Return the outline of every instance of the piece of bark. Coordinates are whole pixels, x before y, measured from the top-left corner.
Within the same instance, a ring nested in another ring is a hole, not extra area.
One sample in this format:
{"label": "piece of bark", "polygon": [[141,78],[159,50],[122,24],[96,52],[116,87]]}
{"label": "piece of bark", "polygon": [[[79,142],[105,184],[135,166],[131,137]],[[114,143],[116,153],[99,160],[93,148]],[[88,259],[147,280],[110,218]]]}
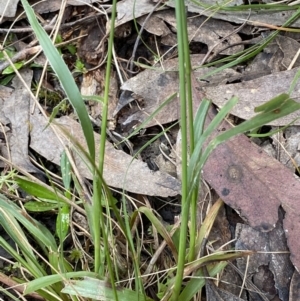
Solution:
{"label": "piece of bark", "polygon": [[299,272],[295,271],[291,281],[290,290],[289,301],[296,301],[300,300],[300,276]]}
{"label": "piece of bark", "polygon": [[[282,210],[279,210],[279,219],[274,229],[268,233],[257,231],[247,225],[241,224],[237,224],[236,231],[236,246],[235,248],[239,250],[244,249],[259,251],[260,252],[250,257],[248,263],[245,258],[241,258],[237,259],[237,264],[239,268],[244,274],[247,269],[247,279],[253,279],[253,282],[260,291],[271,300],[277,293],[281,301],[288,301],[289,295],[288,289],[294,270],[293,266],[290,260],[282,223],[283,218],[283,214]],[[252,299],[250,300],[260,300],[260,297],[251,293]]]}

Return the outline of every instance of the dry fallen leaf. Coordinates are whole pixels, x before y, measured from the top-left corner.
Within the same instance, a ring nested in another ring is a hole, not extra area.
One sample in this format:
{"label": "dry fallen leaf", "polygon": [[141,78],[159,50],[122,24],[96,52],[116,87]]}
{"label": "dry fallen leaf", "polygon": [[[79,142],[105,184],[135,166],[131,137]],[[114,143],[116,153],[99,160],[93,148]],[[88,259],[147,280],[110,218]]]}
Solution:
{"label": "dry fallen leaf", "polygon": [[[230,113],[234,115],[247,120],[254,116],[254,108],[262,104],[280,94],[288,91],[295,75],[297,73],[298,69],[293,69],[286,71],[278,72],[252,80],[234,84],[222,85],[214,87],[204,87],[203,89],[207,98],[212,100],[217,106],[221,107],[233,96],[237,96],[239,100],[237,104]],[[270,125],[283,126],[287,125],[296,118],[300,117],[300,112],[298,111],[284,117],[276,120],[269,123]],[[291,95],[291,97],[297,101],[299,101],[300,91],[300,83],[299,81]],[[297,119],[294,124],[299,126],[300,122],[300,119]]]}
{"label": "dry fallen leaf", "polygon": [[[0,15],[1,17],[12,18],[16,16],[18,3],[19,3],[19,0],[0,0]],[[34,7],[35,11],[42,14],[43,13],[47,13],[56,11],[60,10],[62,4],[62,0],[53,0],[49,1],[41,1],[35,4]],[[67,5],[78,6],[80,6],[94,3],[95,2],[99,0],[67,0]],[[106,2],[109,0],[104,0],[101,2]]]}
{"label": "dry fallen leaf", "polygon": [[[187,30],[190,41],[200,42],[207,45],[209,51],[212,50],[216,53],[225,48],[231,45],[235,45],[221,52],[223,54],[230,55],[238,52],[243,50],[243,45],[237,45],[242,41],[240,36],[234,32],[235,27],[228,22],[223,21],[211,18],[209,19],[204,16],[195,16],[192,18],[188,18],[187,23]],[[168,10],[163,11],[155,13],[155,17],[159,18],[172,27],[176,30],[177,23],[174,11]],[[176,40],[176,34],[174,34],[174,39],[172,41]],[[165,44],[163,39],[161,43]],[[170,44],[169,46],[174,46],[174,44]],[[224,41],[221,40],[226,37]],[[151,29],[154,31],[154,28]]]}
{"label": "dry fallen leaf", "polygon": [[[262,149],[250,141],[250,139],[243,135],[239,135],[233,139],[218,146],[213,152],[209,158],[205,166],[203,175],[205,180],[214,188],[227,205],[235,209],[248,224],[255,229],[264,232],[271,231],[275,226],[278,219],[278,209],[280,205],[285,210],[284,229],[291,254],[291,260],[296,268],[300,269],[300,255],[298,251],[300,247],[300,242],[298,238],[298,234],[300,227],[300,216],[296,213],[300,211],[300,182],[291,171],[282,165],[281,163],[267,155]],[[230,128],[230,125],[225,120],[214,134],[215,136],[219,132]],[[210,110],[208,119],[210,120],[214,115],[214,111]]]}
{"label": "dry fallen leaf", "polygon": [[[42,1],[37,3],[34,7],[35,11],[39,13],[47,13],[56,11],[60,10],[62,5],[62,1],[60,0],[53,0],[49,1]],[[67,0],[67,6],[80,6],[95,3],[93,2],[97,2],[97,0]],[[104,2],[106,1],[101,1]]]}
{"label": "dry fallen leaf", "polygon": [[17,7],[19,0],[9,0],[11,1],[4,0],[0,0],[0,16],[3,17],[14,17],[16,13]]}
{"label": "dry fallen leaf", "polygon": [[[221,4],[216,0],[201,0],[201,7],[192,0],[186,0],[185,4],[189,12],[199,13],[200,15],[204,15],[208,17],[212,17],[217,19],[224,20],[238,24],[241,24],[245,22],[245,20],[254,21],[258,21],[274,25],[282,25],[294,14],[293,10],[288,11],[272,12],[268,10],[261,10],[253,12],[249,15],[249,10],[239,11],[234,10],[231,12],[228,10],[225,11],[219,10]],[[168,0],[167,5],[171,7],[175,7],[175,0]],[[296,27],[300,25],[300,21],[298,18],[292,25]],[[235,5],[234,1],[228,1],[230,7]],[[210,9],[213,5],[219,9]],[[264,3],[267,1],[263,1]]]}
{"label": "dry fallen leaf", "polygon": [[[179,194],[181,186],[179,181],[175,178],[165,173],[159,171],[154,172],[149,169],[146,163],[133,158],[122,151],[115,149],[111,143],[106,142],[106,150],[104,162],[104,178],[107,184],[114,187],[122,189],[123,188],[128,191],[140,194],[165,197]],[[47,159],[54,163],[59,165],[61,155],[63,151],[63,147],[50,127],[46,128],[47,122],[42,116],[37,113],[31,116],[31,121],[32,126],[30,147]],[[79,123],[73,120],[69,117],[65,116],[55,120],[55,127],[59,128],[62,127],[85,149],[87,148]],[[91,179],[92,177],[89,169],[82,160],[74,153],[77,168],[82,176]],[[69,137],[65,136],[65,134],[61,134],[66,145],[72,144]],[[100,135],[96,133],[94,135],[97,147],[100,143]]]}
{"label": "dry fallen leaf", "polygon": [[[0,116],[0,120],[2,124],[8,126],[11,130],[7,132],[8,142],[8,151],[11,158],[11,161],[14,165],[22,168],[29,172],[37,172],[38,170],[30,161],[28,155],[28,149],[30,125],[29,117],[30,111],[30,96],[20,79],[16,76],[12,81],[12,86],[14,89],[10,96],[3,101]],[[24,69],[19,72],[26,84],[30,87],[33,74],[32,70]]]}
{"label": "dry fallen leaf", "polygon": [[119,26],[128,22],[132,20],[147,14],[153,11],[155,7],[155,3],[153,1],[143,0],[135,1],[137,0],[122,0],[117,3],[117,15],[116,26]]}
{"label": "dry fallen leaf", "polygon": [[[122,125],[126,128],[126,124],[141,123],[159,107],[168,97],[174,93],[177,93],[179,84],[178,77],[178,59],[173,59],[162,63],[162,68],[157,67],[157,69],[147,69],[127,81],[122,85],[121,89],[133,92],[142,98],[143,98],[142,106],[142,110],[134,112],[129,110],[129,115],[128,119],[124,121]],[[177,120],[179,116],[178,101],[176,97],[154,117],[156,119],[149,122],[146,127],[149,127],[158,123],[163,124]],[[205,79],[201,84],[205,85],[209,84],[214,86],[218,83],[226,82],[232,80],[238,80],[242,75],[231,69],[227,69],[211,77]],[[202,61],[205,55],[192,55],[191,59],[193,67],[199,65]],[[201,68],[195,71],[196,77],[202,77],[210,71],[214,70],[214,68]],[[121,97],[117,111],[133,100],[133,98],[130,93],[128,99],[123,100]]]}

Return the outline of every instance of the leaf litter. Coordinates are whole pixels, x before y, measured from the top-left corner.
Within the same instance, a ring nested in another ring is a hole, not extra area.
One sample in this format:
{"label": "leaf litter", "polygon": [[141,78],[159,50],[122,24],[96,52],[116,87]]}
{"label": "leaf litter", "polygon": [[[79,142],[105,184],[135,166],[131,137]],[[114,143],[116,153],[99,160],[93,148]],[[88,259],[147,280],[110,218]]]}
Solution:
{"label": "leaf litter", "polygon": [[[298,166],[299,140],[298,130],[294,128],[295,132],[291,134],[285,132],[284,150],[291,156],[282,155],[281,163],[268,155],[245,136],[241,135],[217,148],[209,159],[204,170],[204,178],[224,201],[228,205],[236,210],[247,224],[236,224],[237,249],[242,248],[265,251],[287,251],[286,238],[292,264],[299,270],[300,262],[298,232],[300,228],[299,211],[299,180],[294,174],[295,161]],[[227,69],[206,78],[207,73],[215,71],[215,67],[201,67],[205,58],[205,53],[192,56],[192,64],[195,69],[194,74],[197,79],[194,83],[194,104],[196,108],[203,97],[210,98],[216,106],[222,107],[232,95],[239,96],[239,102],[232,112],[238,118],[247,120],[253,116],[255,108],[280,93],[288,91],[297,69],[286,70],[290,65],[298,47],[298,42],[291,37],[279,36],[273,45],[266,47],[243,72],[237,68]],[[6,127],[12,163],[30,172],[36,172],[36,167],[29,161],[28,146],[48,160],[58,165],[63,148],[50,127],[46,128],[47,122],[36,110],[34,114],[30,114],[30,101],[20,81],[16,77],[12,83],[13,91],[3,86],[0,91],[4,95],[2,99],[1,124]],[[117,93],[114,94],[113,107],[110,108],[110,117],[114,125],[110,129],[115,131],[115,125],[120,125],[125,133],[131,127],[142,123],[165,99],[178,90],[177,59],[170,59],[155,65],[155,70],[147,69],[123,83],[121,88],[130,92],[128,98],[116,104]],[[119,150],[107,141],[106,150],[104,178],[110,186],[136,193],[152,196],[173,196],[180,193],[180,181],[164,172],[150,170],[146,164]],[[189,34],[193,42],[203,44],[196,51],[211,51],[220,56],[231,54],[244,49],[241,37],[238,33],[232,34],[235,26],[225,21],[230,21],[240,25],[246,19],[273,24],[284,23],[291,12],[261,12],[257,14],[234,14],[217,12],[208,21],[203,17],[195,17],[189,20]],[[277,294],[281,300],[295,300],[298,272],[294,272],[286,254],[272,255],[258,254],[253,256],[248,272],[258,280],[261,274],[267,282],[274,278],[274,282],[257,288],[272,298]],[[170,47],[174,47],[176,26],[173,12],[165,6],[165,10],[153,14],[144,30],[161,38],[161,43]],[[155,4],[148,1],[137,1],[133,15],[133,1],[123,0],[118,3],[118,17],[117,26],[121,27],[135,18],[142,17],[136,21],[142,25],[147,15],[154,12]],[[168,124],[178,119],[177,99],[175,97],[146,127]],[[70,117],[58,117],[53,126],[59,129],[63,126],[85,148],[78,123]],[[97,75],[92,71],[83,75],[88,91],[98,95],[104,69]],[[286,125],[299,116],[299,111],[270,124],[273,126]],[[83,177],[90,178],[90,173],[79,157],[75,155],[77,167]],[[228,295],[213,291],[211,300],[230,300]],[[25,69],[21,74],[29,86],[32,76],[30,71]],[[61,137],[65,144],[72,147],[72,141],[62,130]],[[298,100],[300,88],[298,83],[290,96]],[[99,119],[101,115],[101,105],[91,114]],[[228,36],[227,45],[215,42]],[[196,12],[195,6],[188,2],[188,11]],[[49,7],[40,6],[40,13],[49,12]],[[52,1],[53,11],[59,8],[58,1]],[[196,8],[198,13],[209,14],[209,10]],[[229,123],[224,121],[219,130],[230,127]],[[240,269],[245,270],[242,259],[237,261]],[[79,5],[79,1],[68,1],[69,6]],[[96,65],[100,62],[90,60],[85,56],[89,64]],[[142,108],[135,106],[127,106],[138,101]],[[15,15],[14,11],[1,16],[10,17]],[[84,51],[93,55],[88,46]],[[154,28],[158,21],[162,25],[158,28]],[[230,51],[221,49],[231,45]],[[256,242],[260,240],[260,244],[251,244],[251,240]],[[94,133],[98,145],[99,135]],[[172,7],[172,1],[168,1],[167,5]],[[272,287],[269,291],[263,291],[267,287]],[[294,124],[298,126],[300,121],[296,120]],[[211,109],[210,118],[215,114]],[[242,300],[234,296],[232,300]],[[298,60],[294,66],[299,66]],[[98,75],[99,80],[94,82]],[[15,3],[10,8],[14,9]]]}

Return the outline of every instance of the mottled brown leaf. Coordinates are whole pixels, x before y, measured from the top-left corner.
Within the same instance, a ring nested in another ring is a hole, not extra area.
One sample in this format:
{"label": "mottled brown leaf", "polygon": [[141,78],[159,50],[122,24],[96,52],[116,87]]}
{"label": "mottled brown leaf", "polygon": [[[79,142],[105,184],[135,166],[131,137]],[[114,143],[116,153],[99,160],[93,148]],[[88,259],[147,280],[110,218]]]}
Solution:
{"label": "mottled brown leaf", "polygon": [[[284,93],[288,91],[295,75],[298,70],[296,68],[291,70],[279,72],[268,75],[252,80],[234,84],[222,85],[215,87],[205,87],[203,88],[207,98],[211,99],[215,104],[221,107],[233,96],[237,96],[239,100],[237,104],[233,109],[231,113],[243,119],[249,119],[255,115],[254,108],[271,99],[279,94]],[[300,117],[299,110],[289,115],[274,121],[270,122],[271,125],[284,126],[292,122],[295,118]],[[294,98],[297,101],[299,101],[300,85],[299,81],[290,97]],[[294,124],[299,126],[300,120],[296,120]]]}
{"label": "mottled brown leaf", "polygon": [[[127,124],[137,123],[141,123],[159,107],[169,96],[178,91],[179,84],[178,77],[178,58],[163,62],[162,67],[158,66],[156,70],[147,69],[127,81],[122,85],[121,89],[130,91],[140,96],[143,100],[143,109],[141,110],[131,112],[129,117],[123,122],[122,126],[126,128]],[[146,126],[147,127],[154,125],[158,123],[163,124],[179,119],[178,98],[174,98],[171,102],[160,111]],[[235,80],[242,76],[232,69],[226,69],[211,77],[205,79],[205,81],[201,82],[201,85],[208,84],[214,86],[230,79]],[[200,64],[204,57],[204,55],[191,55],[192,66],[196,66]],[[195,73],[195,77],[201,77],[213,70],[216,68],[200,68]],[[118,106],[118,110],[126,104],[131,101],[123,101]],[[132,101],[134,99],[129,95]]]}
{"label": "mottled brown leaf", "polygon": [[[146,163],[133,158],[129,155],[120,150],[116,150],[110,142],[106,141],[106,151],[104,161],[104,178],[108,185],[119,188],[124,188],[129,191],[141,194],[161,196],[168,196],[180,194],[180,182],[173,177],[160,171],[154,172],[149,169]],[[35,114],[31,116],[32,131],[31,129],[31,142],[30,146],[38,153],[54,163],[59,165],[61,155],[63,151],[63,147],[50,127],[45,129],[47,122],[43,116]],[[72,136],[75,141],[83,146],[84,149],[88,149],[79,123],[73,120],[69,117],[65,116],[60,118],[55,121],[55,127],[62,128]],[[82,176],[91,179],[92,175],[89,169],[83,161],[74,153],[74,155],[77,167]],[[66,146],[67,145],[73,146],[69,138],[64,132],[60,134]],[[96,147],[100,145],[100,135],[96,133],[94,134]],[[96,154],[100,152],[96,148]]]}
{"label": "mottled brown leaf", "polygon": [[[10,130],[7,134],[9,155],[12,163],[17,166],[29,172],[37,172],[38,170],[30,161],[28,155],[28,149],[30,125],[29,121],[30,107],[30,96],[20,79],[16,75],[12,82],[13,91],[11,93],[7,93],[7,98],[3,100],[1,108],[0,119],[1,123],[5,126],[9,126]],[[25,83],[30,87],[32,79],[33,72],[28,69],[20,70],[20,73]],[[3,91],[7,90],[5,87]]]}
{"label": "mottled brown leaf", "polygon": [[[278,209],[281,204],[286,213],[283,223],[288,245],[291,252],[291,261],[299,270],[300,266],[300,254],[298,251],[300,247],[300,242],[298,235],[300,228],[300,182],[291,171],[276,160],[265,153],[260,147],[253,143],[244,135],[239,135],[233,139],[218,146],[213,152],[209,158],[204,168],[204,178],[217,192],[224,201],[227,204],[238,211],[241,216],[255,229],[264,232],[271,231],[275,226],[278,219]],[[195,99],[202,99],[204,96],[203,91],[197,90],[197,83],[193,77]],[[231,127],[228,122],[224,121],[214,133],[216,135]],[[215,116],[216,112],[212,109],[208,113],[207,123]]]}

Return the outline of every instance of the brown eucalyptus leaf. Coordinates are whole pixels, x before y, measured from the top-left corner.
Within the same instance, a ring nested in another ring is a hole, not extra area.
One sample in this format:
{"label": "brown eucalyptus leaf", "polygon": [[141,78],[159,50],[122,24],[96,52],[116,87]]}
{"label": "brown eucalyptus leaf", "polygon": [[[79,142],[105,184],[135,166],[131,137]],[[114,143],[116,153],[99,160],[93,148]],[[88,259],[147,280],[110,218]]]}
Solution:
{"label": "brown eucalyptus leaf", "polygon": [[[203,174],[204,179],[213,187],[226,204],[237,210],[242,218],[248,222],[250,226],[257,230],[264,232],[271,231],[276,225],[278,218],[278,208],[281,205],[285,212],[285,217],[283,222],[284,232],[287,238],[287,243],[291,253],[290,259],[296,268],[300,269],[300,254],[298,251],[300,247],[300,241],[298,238],[298,234],[300,227],[300,201],[300,183],[293,173],[279,162],[266,154],[260,147],[253,143],[244,135],[240,135],[220,145],[213,151],[204,167]],[[193,91],[195,99],[201,99],[205,97],[203,90],[197,89],[197,84],[195,78],[193,78]],[[223,121],[219,128],[214,131],[213,137],[231,127],[227,121]],[[211,108],[207,114],[206,126],[215,115],[217,113]]]}
{"label": "brown eucalyptus leaf", "polygon": [[119,26],[132,20],[142,16],[148,14],[154,10],[156,5],[153,1],[143,0],[135,1],[137,0],[122,0],[117,3],[117,15],[116,26]]}
{"label": "brown eucalyptus leaf", "polygon": [[247,137],[240,135],[232,140],[221,145],[213,152],[204,168],[204,178],[218,193],[228,205],[236,209],[245,220],[255,229],[262,231],[270,231],[275,225],[278,218],[278,208],[281,204],[286,212],[284,223],[285,232],[287,236],[289,248],[291,252],[291,260],[296,267],[300,268],[300,255],[298,251],[300,247],[300,243],[298,237],[298,232],[300,228],[300,217],[297,213],[300,209],[300,183],[289,170],[276,160],[270,157],[257,146],[252,143]]}
{"label": "brown eucalyptus leaf", "polygon": [[[242,119],[249,119],[255,115],[254,108],[264,103],[278,95],[287,92],[289,89],[294,77],[298,70],[296,69],[291,70],[278,72],[252,80],[234,84],[222,85],[214,87],[205,87],[203,88],[207,98],[212,100],[217,106],[222,107],[232,96],[236,96],[239,100],[237,104],[230,113]],[[279,126],[285,126],[300,116],[299,110],[289,115],[271,122],[268,124]],[[299,101],[300,91],[300,83],[299,80],[291,96],[297,101]],[[300,125],[300,119],[295,121],[295,125]]]}
{"label": "brown eucalyptus leaf", "polygon": [[[208,50],[212,50],[216,53],[221,50],[228,46],[233,45],[233,46],[221,52],[223,54],[230,55],[243,50],[243,45],[236,45],[242,41],[240,36],[234,32],[235,27],[228,22],[223,21],[199,15],[192,18],[187,18],[187,29],[189,40],[206,44],[208,48]],[[177,23],[174,11],[170,10],[164,10],[166,11],[157,12],[155,16],[162,19],[166,23],[174,28],[174,31],[176,31]],[[224,41],[220,42],[221,39],[227,37]]]}
{"label": "brown eucalyptus leaf", "polygon": [[[30,162],[28,155],[28,149],[30,126],[29,116],[30,114],[30,106],[31,98],[27,90],[24,86],[23,82],[16,76],[12,81],[13,92],[9,93],[5,93],[8,97],[3,100],[0,116],[1,123],[11,129],[7,132],[8,144],[8,148],[11,162],[15,165],[29,172],[38,172],[37,168]],[[19,71],[26,85],[30,88],[33,74],[32,70],[28,69],[24,69]],[[6,88],[2,90],[8,92]]]}
{"label": "brown eucalyptus leaf", "polygon": [[[122,124],[125,129],[128,124],[132,125],[133,122],[137,123],[141,123],[159,107],[169,96],[178,91],[179,82],[178,79],[178,58],[163,62],[161,69],[159,66],[155,70],[151,69],[147,69],[127,81],[122,85],[121,89],[130,91],[136,94],[142,98],[142,110],[131,109],[127,110],[128,117]],[[178,98],[175,98],[155,116],[155,120],[150,121],[145,127],[149,127],[158,123],[163,124],[177,120],[179,116],[178,103]],[[215,86],[218,83],[226,82],[239,79],[242,75],[232,69],[226,69],[200,82],[201,85],[211,85]],[[212,71],[216,68],[201,68],[195,71],[195,75],[198,79],[204,76],[209,72]],[[191,62],[193,67],[194,67],[200,64],[204,57],[204,55],[191,55]],[[133,100],[133,97],[130,93],[128,96],[129,100],[121,100],[115,113],[119,111],[126,104]]]}
{"label": "brown eucalyptus leaf", "polygon": [[17,7],[19,0],[11,0],[7,2],[7,0],[0,0],[0,16],[3,17],[14,17],[16,13]]}
{"label": "brown eucalyptus leaf", "polygon": [[[115,149],[111,143],[106,142],[106,149],[104,161],[104,179],[108,185],[121,189],[123,188],[128,191],[140,194],[160,196],[173,196],[179,194],[181,186],[179,181],[173,177],[160,171],[154,172],[149,169],[146,163],[133,158],[122,151]],[[50,126],[46,128],[47,123],[44,117],[38,114],[33,114],[30,121],[32,126],[31,135],[31,141],[30,146],[38,153],[55,164],[60,165],[60,157],[63,151],[63,148]],[[83,134],[79,123],[73,120],[69,117],[65,116],[55,120],[55,127],[60,131],[61,127],[65,130],[59,134],[65,145],[69,145],[73,150],[76,146],[73,148],[70,136],[85,149],[87,148]],[[92,176],[87,164],[82,159],[83,155],[79,156],[76,152],[73,152],[77,167],[81,175],[91,180]],[[94,135],[97,148],[95,154],[99,154],[100,135],[96,133]],[[96,157],[96,162],[99,160]]]}

